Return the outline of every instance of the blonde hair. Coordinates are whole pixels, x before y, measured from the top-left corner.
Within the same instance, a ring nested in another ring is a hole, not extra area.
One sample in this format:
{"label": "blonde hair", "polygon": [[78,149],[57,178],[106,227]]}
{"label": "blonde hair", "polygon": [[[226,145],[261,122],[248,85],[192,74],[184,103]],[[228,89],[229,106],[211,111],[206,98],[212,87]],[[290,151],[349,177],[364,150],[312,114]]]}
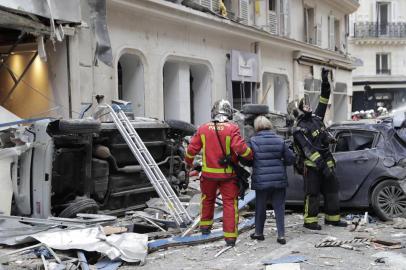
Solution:
{"label": "blonde hair", "polygon": [[271,122],[264,116],[258,116],[254,121],[254,128],[256,132],[263,130],[271,130],[273,127]]}

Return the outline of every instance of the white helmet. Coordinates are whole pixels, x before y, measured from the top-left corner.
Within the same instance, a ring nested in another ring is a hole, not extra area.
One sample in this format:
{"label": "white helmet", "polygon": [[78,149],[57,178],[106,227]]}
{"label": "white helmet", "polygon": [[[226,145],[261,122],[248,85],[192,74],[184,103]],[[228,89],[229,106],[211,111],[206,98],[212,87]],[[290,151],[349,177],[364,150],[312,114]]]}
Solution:
{"label": "white helmet", "polygon": [[232,112],[232,107],[229,101],[222,99],[215,102],[211,110],[211,116],[213,120],[217,120],[221,122],[225,121],[232,118],[233,110]]}

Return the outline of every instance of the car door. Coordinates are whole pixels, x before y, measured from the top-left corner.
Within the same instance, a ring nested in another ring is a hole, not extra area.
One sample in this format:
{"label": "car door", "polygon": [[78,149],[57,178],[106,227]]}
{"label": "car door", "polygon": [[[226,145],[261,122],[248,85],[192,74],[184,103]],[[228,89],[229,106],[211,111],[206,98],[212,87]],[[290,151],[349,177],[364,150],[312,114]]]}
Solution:
{"label": "car door", "polygon": [[357,192],[359,188],[366,179],[376,165],[379,159],[378,152],[376,148],[376,144],[379,133],[374,131],[348,129],[346,130],[340,130],[335,133],[337,143],[333,148],[333,154],[336,161],[336,173],[340,186],[339,195],[340,201],[346,201],[351,199],[353,195]]}

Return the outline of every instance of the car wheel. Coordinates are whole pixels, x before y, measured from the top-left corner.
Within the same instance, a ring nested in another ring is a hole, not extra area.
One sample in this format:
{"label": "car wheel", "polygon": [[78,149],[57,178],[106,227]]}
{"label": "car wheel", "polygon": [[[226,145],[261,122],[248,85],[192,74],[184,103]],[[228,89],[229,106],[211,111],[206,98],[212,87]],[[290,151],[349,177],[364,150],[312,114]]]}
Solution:
{"label": "car wheel", "polygon": [[166,120],[165,122],[169,125],[171,129],[180,131],[182,132],[184,136],[189,136],[193,135],[196,131],[196,127],[192,124],[183,121],[177,120]]}
{"label": "car wheel", "polygon": [[97,202],[92,199],[86,198],[84,198],[70,203],[68,207],[67,207],[59,213],[58,217],[71,218],[76,218],[77,213],[85,213],[96,214],[99,208]]}
{"label": "car wheel", "polygon": [[252,114],[256,115],[263,114],[267,114],[269,113],[269,109],[268,105],[258,104],[244,104],[242,108],[242,112],[245,114]]}
{"label": "car wheel", "polygon": [[397,181],[393,180],[386,180],[379,183],[374,189],[371,196],[371,201],[373,209],[379,218],[385,221],[390,220],[396,217],[400,217],[406,215],[406,195],[402,189],[399,185]]}

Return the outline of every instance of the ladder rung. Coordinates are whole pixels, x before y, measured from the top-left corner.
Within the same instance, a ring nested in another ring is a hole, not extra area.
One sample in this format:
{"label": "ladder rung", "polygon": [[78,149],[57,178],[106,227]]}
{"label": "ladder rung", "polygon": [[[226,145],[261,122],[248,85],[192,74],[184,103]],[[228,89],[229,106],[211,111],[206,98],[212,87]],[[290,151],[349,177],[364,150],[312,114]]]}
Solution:
{"label": "ladder rung", "polygon": [[187,223],[192,221],[186,210],[181,203],[173,191],[172,188],[167,180],[163,175],[159,167],[154,160],[145,145],[139,137],[126,115],[121,110],[118,114],[109,106],[110,112],[117,127],[135,156],[145,170],[147,165],[151,169],[150,173],[146,172],[149,179],[154,186],[159,195],[167,204],[175,221],[180,225],[183,223]]}

